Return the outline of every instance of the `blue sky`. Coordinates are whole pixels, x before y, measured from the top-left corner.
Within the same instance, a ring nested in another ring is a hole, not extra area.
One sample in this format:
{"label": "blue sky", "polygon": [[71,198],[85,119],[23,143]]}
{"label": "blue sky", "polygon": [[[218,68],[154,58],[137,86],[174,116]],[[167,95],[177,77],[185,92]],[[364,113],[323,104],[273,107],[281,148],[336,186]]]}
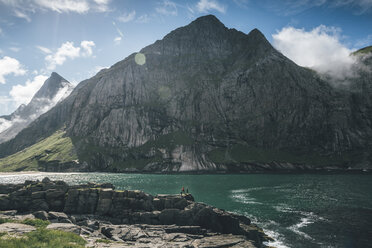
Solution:
{"label": "blue sky", "polygon": [[[332,70],[322,65],[333,64],[328,57],[318,55],[327,53],[342,54],[335,60],[349,63],[348,52],[372,44],[372,0],[264,0],[258,1],[248,0],[73,0],[0,0],[0,115],[9,114],[21,103],[27,103],[51,72],[55,71],[75,84],[94,75],[99,69],[110,66],[144,47],[163,37],[175,28],[186,25],[199,16],[214,13],[228,28],[235,28],[246,33],[257,27],[273,45],[300,65],[326,70]],[[302,54],[303,48],[309,51]]]}

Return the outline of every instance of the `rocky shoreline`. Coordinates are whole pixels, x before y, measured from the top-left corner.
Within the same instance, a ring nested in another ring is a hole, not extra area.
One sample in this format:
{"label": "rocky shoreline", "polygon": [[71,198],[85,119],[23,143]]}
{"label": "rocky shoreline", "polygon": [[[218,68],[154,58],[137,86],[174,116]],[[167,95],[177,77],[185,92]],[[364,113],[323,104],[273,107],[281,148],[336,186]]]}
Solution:
{"label": "rocky shoreline", "polygon": [[[319,166],[308,164],[295,164],[287,162],[254,163],[234,163],[226,165],[221,165],[217,167],[205,168],[197,170],[181,170],[178,168],[165,166],[151,167],[146,167],[142,169],[134,168],[123,168],[119,170],[116,167],[115,170],[109,168],[96,170],[98,168],[91,167],[85,163],[70,162],[66,163],[60,163],[57,161],[51,161],[53,162],[39,164],[38,171],[43,172],[96,172],[119,173],[127,173],[172,174],[220,174],[265,173],[330,173],[372,173],[371,166],[368,164],[355,165],[351,167],[348,165],[329,165]],[[22,170],[17,172],[22,172]]]}
{"label": "rocky shoreline", "polygon": [[[46,228],[73,232],[81,236],[88,242],[86,247],[242,247],[265,247],[264,242],[270,240],[259,227],[251,223],[249,218],[224,211],[202,203],[195,202],[192,195],[158,195],[154,196],[140,191],[116,190],[111,183],[99,184],[90,183],[79,185],[69,185],[62,181],[52,181],[45,177],[42,181],[27,181],[22,184],[0,184],[0,218],[17,220],[26,218],[47,220],[51,222]],[[0,232],[26,232],[23,230],[31,230],[29,226],[22,224],[15,224],[5,223],[0,225]],[[105,240],[105,242],[96,242],[99,240]]]}

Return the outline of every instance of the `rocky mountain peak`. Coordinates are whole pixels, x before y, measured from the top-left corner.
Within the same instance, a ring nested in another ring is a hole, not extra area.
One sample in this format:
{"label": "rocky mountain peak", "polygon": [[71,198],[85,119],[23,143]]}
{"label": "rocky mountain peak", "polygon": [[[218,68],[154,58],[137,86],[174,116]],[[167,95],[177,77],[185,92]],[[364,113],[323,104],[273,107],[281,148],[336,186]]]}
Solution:
{"label": "rocky mountain peak", "polygon": [[[23,104],[18,107],[17,110],[10,115],[0,117],[0,144],[14,137],[22,130],[26,127],[34,120],[41,115],[53,107],[59,102],[68,96],[74,88],[72,84],[58,74],[53,72],[49,78],[45,81],[43,85],[27,105]],[[5,122],[6,126],[3,126]]]}
{"label": "rocky mountain peak", "polygon": [[[148,46],[141,50],[146,56],[150,54],[166,56],[167,60],[172,57],[178,57],[177,62],[181,62],[184,67],[186,63],[192,62],[197,64],[206,59],[226,59],[231,56],[244,53],[252,59],[265,56],[274,50],[270,43],[266,39],[264,35],[257,29],[252,30],[248,35],[235,29],[228,28],[218,19],[212,15],[207,15],[198,18],[189,24],[179,28],[171,32],[162,39],[157,41],[153,44]],[[191,57],[192,59],[187,59]]]}
{"label": "rocky mountain peak", "polygon": [[225,25],[215,16],[213,15],[205,15],[207,16],[202,16],[196,19],[188,25],[191,26],[197,26],[203,28],[224,28],[226,29]]}
{"label": "rocky mountain peak", "polygon": [[51,76],[47,79],[43,85],[39,90],[34,96],[34,98],[53,98],[61,88],[63,88],[67,87],[72,89],[73,88],[72,84],[65,79],[57,73],[56,72],[52,72]]}
{"label": "rocky mountain peak", "polygon": [[267,42],[267,39],[266,38],[261,31],[256,28],[252,30],[248,33],[248,37],[249,35],[250,39],[257,40],[258,42],[262,41]]}

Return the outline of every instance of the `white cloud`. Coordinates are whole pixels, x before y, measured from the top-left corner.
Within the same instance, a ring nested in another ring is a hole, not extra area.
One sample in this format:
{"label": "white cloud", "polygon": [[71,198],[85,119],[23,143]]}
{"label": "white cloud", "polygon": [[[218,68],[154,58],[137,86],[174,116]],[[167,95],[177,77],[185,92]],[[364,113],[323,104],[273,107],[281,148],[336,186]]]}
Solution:
{"label": "white cloud", "polygon": [[18,47],[10,47],[9,49],[14,52],[19,52],[20,50],[20,48]]}
{"label": "white cloud", "polygon": [[101,5],[106,5],[111,1],[109,0],[94,0],[95,3]]}
{"label": "white cloud", "polygon": [[109,5],[110,0],[0,0],[0,2],[11,7],[13,12],[15,16],[27,20],[29,23],[31,20],[30,16],[40,11],[54,11],[60,13],[67,13],[72,12],[80,14],[84,14],[90,12],[105,12],[110,11],[108,4]]}
{"label": "white cloud", "polygon": [[108,5],[110,1],[111,0],[95,0],[93,1],[97,4],[93,8],[99,12],[105,12],[109,11],[109,9]]}
{"label": "white cloud", "polygon": [[57,65],[61,65],[68,59],[74,59],[83,56],[88,57],[92,55],[93,53],[92,46],[93,48],[96,44],[92,41],[82,41],[80,45],[80,47],[75,47],[73,42],[66,42],[62,44],[60,48],[58,48],[56,53],[47,55],[45,59],[47,63],[47,69],[51,70],[55,69]]}
{"label": "white cloud", "polygon": [[206,13],[211,11],[213,10],[217,11],[221,13],[225,13],[226,11],[226,7],[227,6],[223,5],[216,0],[201,0],[197,3],[196,7],[197,11],[202,13]]}
{"label": "white cloud", "polygon": [[27,72],[26,71],[20,63],[19,61],[13,58],[6,56],[1,59],[0,60],[0,82],[1,84],[5,84],[5,76],[11,74],[12,74],[15,76],[23,75]]}
{"label": "white cloud", "polygon": [[307,67],[314,69],[321,73],[325,73],[337,79],[342,79],[350,75],[352,68],[356,61],[354,57],[350,55],[352,51],[342,44],[339,37],[341,31],[337,28],[321,25],[310,31],[306,31],[303,29],[297,29],[293,27],[286,27],[272,35],[274,46],[286,56],[298,64]]}
{"label": "white cloud", "polygon": [[56,53],[45,56],[45,60],[49,63],[47,67],[48,69],[53,70],[57,65],[61,65],[65,62],[67,58],[72,59],[76,58],[80,56],[80,47],[75,47],[73,43],[74,42],[66,42],[62,44],[62,45],[57,51]]}
{"label": "white cloud", "polygon": [[53,52],[48,48],[41,46],[36,46],[36,48],[37,48],[44,53],[49,54]]}
{"label": "white cloud", "polygon": [[28,22],[31,22],[31,18],[25,13],[20,11],[20,10],[15,9],[14,11],[14,15],[19,18],[24,19]]}
{"label": "white cloud", "polygon": [[43,8],[58,12],[60,13],[64,12],[68,12],[87,13],[90,8],[89,3],[85,0],[52,0],[54,1],[46,0],[34,0],[36,4]]}
{"label": "white cloud", "polygon": [[92,49],[95,45],[96,44],[92,41],[86,41],[86,40],[81,42],[81,47],[83,51],[82,54],[82,56],[84,56],[88,57],[92,55],[93,53]]}
{"label": "white cloud", "polygon": [[37,75],[39,76],[35,76],[33,80],[27,80],[25,84],[26,85],[20,85],[20,84],[13,86],[9,94],[12,98],[12,99],[17,105],[24,104],[28,104],[32,98],[35,93],[39,90],[44,83],[45,81],[48,77],[43,75]]}
{"label": "white cloud", "polygon": [[177,5],[173,2],[168,0],[164,0],[159,6],[155,8],[156,12],[163,15],[172,16],[177,16],[178,12]]}
{"label": "white cloud", "polygon": [[118,36],[120,37],[116,37],[114,40],[114,42],[117,46],[118,45],[121,43],[122,37]]}
{"label": "white cloud", "polygon": [[12,126],[12,121],[7,120],[2,118],[0,118],[0,133]]}
{"label": "white cloud", "polygon": [[146,14],[145,14],[141,15],[141,16],[137,18],[136,22],[139,23],[148,23],[150,19],[148,15]]}
{"label": "white cloud", "polygon": [[131,21],[135,19],[136,13],[134,10],[129,13],[125,13],[118,17],[117,20],[120,22],[126,23]]}

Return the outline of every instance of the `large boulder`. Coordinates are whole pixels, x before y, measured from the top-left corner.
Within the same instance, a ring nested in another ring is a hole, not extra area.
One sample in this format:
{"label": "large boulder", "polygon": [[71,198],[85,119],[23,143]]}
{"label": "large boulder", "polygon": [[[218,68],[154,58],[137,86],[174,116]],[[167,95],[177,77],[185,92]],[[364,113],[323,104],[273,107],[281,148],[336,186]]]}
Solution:
{"label": "large boulder", "polygon": [[175,223],[177,218],[180,213],[180,210],[178,209],[164,209],[159,215],[159,219],[161,224],[164,225],[168,225],[173,224]]}
{"label": "large boulder", "polygon": [[63,212],[68,213],[76,213],[77,211],[77,205],[79,197],[79,190],[75,189],[71,189],[67,192],[66,197],[66,199]]}
{"label": "large boulder", "polygon": [[81,214],[94,214],[95,212],[98,200],[98,190],[96,189],[81,189],[83,190],[79,190],[79,194],[77,206],[76,213]]}
{"label": "large boulder", "polygon": [[112,199],[114,191],[113,190],[108,188],[109,189],[103,189],[98,192],[99,196],[97,205],[96,210],[96,214],[99,215],[107,215],[110,211],[112,204]]}

